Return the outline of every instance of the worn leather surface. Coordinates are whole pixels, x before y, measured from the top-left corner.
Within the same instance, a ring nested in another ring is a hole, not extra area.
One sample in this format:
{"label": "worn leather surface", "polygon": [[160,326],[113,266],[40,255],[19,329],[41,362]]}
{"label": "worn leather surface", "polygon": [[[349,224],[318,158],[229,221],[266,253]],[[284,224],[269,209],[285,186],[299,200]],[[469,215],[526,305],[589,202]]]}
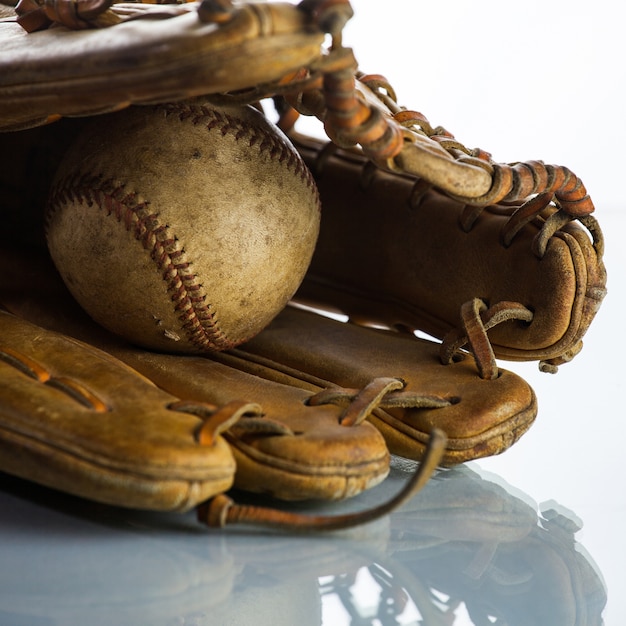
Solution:
{"label": "worn leather surface", "polygon": [[[298,135],[295,142],[317,180],[323,206],[321,232],[311,266],[297,298],[349,315],[354,321],[416,328],[439,338],[460,325],[460,305],[477,297],[492,305],[504,301],[518,302],[533,312],[532,323],[508,321],[489,330],[489,338],[497,357],[514,360],[547,360],[575,351],[598,309],[606,291],[606,272],[586,230],[577,223],[567,224],[549,239],[545,255],[539,259],[532,251],[532,243],[543,224],[535,220],[523,227],[508,247],[502,244],[503,229],[510,217],[495,208],[486,208],[468,233],[460,226],[463,204],[419,183],[415,178],[366,167],[366,159],[355,153],[339,150],[318,159],[322,143]],[[420,193],[419,202],[411,198]]]}
{"label": "worn leather surface", "polygon": [[0,22],[0,129],[12,129],[38,125],[59,116],[88,115],[118,109],[131,103],[162,102],[253,87],[266,82],[275,81],[319,58],[324,36],[307,13],[288,3],[272,3],[238,6],[236,14],[227,24],[203,23],[197,13],[199,3],[192,2],[175,8],[150,5],[115,7],[122,15],[143,13],[142,18],[125,21],[105,29],[72,30],[59,26],[28,34],[17,22]]}
{"label": "worn leather surface", "polygon": [[359,388],[376,376],[398,377],[407,382],[406,390],[440,397],[450,401],[450,405],[440,408],[393,408],[375,410],[369,419],[382,432],[392,453],[417,460],[423,455],[425,441],[433,427],[441,428],[449,438],[444,464],[449,465],[500,453],[509,447],[531,426],[537,411],[535,393],[521,377],[502,369],[495,380],[481,380],[470,356],[459,362],[442,366],[438,356],[438,344],[397,333],[347,324],[326,318],[317,314],[288,307],[263,332],[234,352],[242,366],[259,375],[308,388],[323,387],[332,384]]}
{"label": "worn leather surface", "polygon": [[0,309],[0,469],[47,486],[104,503],[130,507],[165,510],[186,510],[231,487],[236,464],[226,442],[218,436],[210,446],[199,445],[196,435],[203,421],[198,417],[169,407],[179,399],[158,388],[143,376],[110,355],[67,336],[47,330]]}
{"label": "worn leather surface", "polygon": [[[184,356],[158,353],[136,348],[95,325],[79,308],[66,291],[47,256],[34,249],[11,249],[8,243],[0,247],[0,265],[3,269],[0,284],[0,303],[8,309],[45,327],[69,334],[100,348],[128,364],[167,391],[186,400],[210,403],[217,406],[236,401],[260,404],[264,415],[247,428],[245,417],[225,435],[237,464],[235,486],[242,489],[270,494],[283,499],[299,499],[312,498],[337,499],[351,496],[382,481],[389,471],[389,454],[382,435],[368,421],[350,428],[339,424],[342,408],[334,405],[308,406],[307,401],[314,392],[293,385],[270,381],[218,362],[207,356]],[[110,435],[122,442],[127,435],[121,422]],[[112,385],[106,391],[112,397],[123,392],[123,387]],[[98,373],[83,368],[78,371],[87,381]],[[138,405],[135,420],[136,427],[141,428],[143,417]],[[10,384],[1,395],[12,396]],[[11,271],[18,266],[19,272]]]}

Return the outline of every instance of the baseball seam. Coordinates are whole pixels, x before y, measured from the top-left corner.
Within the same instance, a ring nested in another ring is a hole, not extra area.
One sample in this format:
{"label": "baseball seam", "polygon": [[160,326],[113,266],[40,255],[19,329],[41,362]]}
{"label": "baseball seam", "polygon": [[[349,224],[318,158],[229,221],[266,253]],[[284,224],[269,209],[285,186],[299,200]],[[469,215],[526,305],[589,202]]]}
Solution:
{"label": "baseball seam", "polygon": [[47,213],[46,230],[56,210],[65,203],[77,202],[101,209],[121,223],[150,254],[166,283],[175,311],[180,312],[179,319],[189,341],[202,351],[213,349],[223,350],[231,348],[237,343],[229,339],[220,327],[212,306],[206,304],[206,295],[192,270],[192,264],[186,259],[185,250],[178,244],[178,239],[168,226],[160,223],[158,215],[152,212],[148,202],[138,201],[137,194],[125,191],[124,185],[108,180],[103,180],[101,176],[79,174],[67,178],[56,185],[51,194]]}
{"label": "baseball seam", "polygon": [[247,141],[249,149],[257,145],[260,154],[266,154],[270,160],[274,160],[282,164],[288,171],[292,171],[295,176],[301,179],[314,195],[319,209],[320,205],[317,185],[311,172],[295,149],[290,144],[286,144],[279,136],[268,132],[264,129],[252,126],[246,121],[231,114],[202,105],[190,103],[171,103],[157,106],[164,112],[166,118],[174,118],[180,121],[188,121],[195,125],[203,124],[208,131],[217,130],[223,135],[231,134],[236,141]]}
{"label": "baseball seam", "polygon": [[[207,297],[178,239],[168,226],[160,223],[158,214],[152,212],[148,202],[138,200],[136,193],[126,191],[123,183],[107,180],[101,175],[76,174],[61,181],[54,188],[49,199],[46,222],[46,232],[53,214],[63,203],[78,202],[103,209],[109,217],[113,215],[149,252],[166,283],[175,311],[180,311],[179,319],[189,342],[200,350],[227,350],[244,341],[247,337],[232,339],[221,329],[214,307],[206,303]],[[251,125],[245,120],[207,106],[190,103],[174,103],[156,106],[165,113],[165,119],[177,119],[182,122],[188,121],[194,125],[204,125],[207,130],[220,132],[223,136],[229,134],[237,141],[247,141],[249,149],[256,146],[260,154],[266,154],[271,161],[276,161],[302,181],[314,196],[319,212],[320,208],[319,194],[312,174],[296,150],[278,136]]]}

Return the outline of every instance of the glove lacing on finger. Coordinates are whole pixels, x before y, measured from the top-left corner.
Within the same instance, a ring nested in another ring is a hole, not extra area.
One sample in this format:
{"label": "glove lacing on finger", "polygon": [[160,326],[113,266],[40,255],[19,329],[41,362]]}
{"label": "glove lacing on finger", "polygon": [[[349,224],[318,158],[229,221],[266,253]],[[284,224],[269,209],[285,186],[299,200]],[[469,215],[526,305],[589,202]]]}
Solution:
{"label": "glove lacing on finger", "polygon": [[360,73],[351,51],[334,39],[328,56],[344,61],[338,68],[325,68],[321,89],[318,84],[310,86],[308,93],[294,93],[287,101],[302,114],[314,115],[323,120],[327,134],[332,141],[342,147],[360,146],[366,156],[379,166],[389,170],[427,178],[446,194],[478,209],[500,202],[525,201],[537,194],[548,193],[558,201],[563,211],[573,220],[593,213],[594,207],[581,180],[566,167],[554,165],[545,165],[540,161],[509,164],[495,163],[488,152],[481,149],[468,149],[443,127],[433,127],[423,114],[400,107],[393,89],[384,77]]}
{"label": "glove lacing on finger", "polygon": [[[341,515],[309,515],[256,506],[239,505],[223,493],[196,507],[199,522],[215,528],[220,528],[230,524],[246,524],[274,528],[285,528],[296,531],[331,530],[347,528],[374,520],[389,513],[410,499],[425,485],[439,465],[445,450],[447,438],[443,432],[434,429],[430,437],[424,458],[411,478],[401,491],[382,504],[359,512]],[[195,436],[198,444],[209,448],[215,445],[218,436],[235,427],[241,422],[250,424],[253,431],[258,432],[260,422],[267,423],[261,429],[272,434],[293,435],[292,431],[286,432],[279,423],[264,418],[259,404],[240,401],[234,401],[220,407],[206,403],[180,400],[171,403],[166,407],[172,411],[194,415],[203,420]],[[56,376],[39,362],[7,346],[0,346],[0,360],[42,384],[50,386],[64,393],[80,405],[97,413],[113,410],[103,400],[85,386],[70,378]]]}
{"label": "glove lacing on finger", "polygon": [[310,515],[262,507],[236,504],[230,497],[222,494],[199,506],[197,510],[198,521],[211,527],[220,528],[230,524],[248,524],[273,528],[283,528],[301,532],[343,529],[375,520],[389,513],[411,499],[428,481],[438,466],[445,450],[447,438],[443,432],[434,428],[430,435],[425,454],[412,477],[400,492],[381,505],[362,511],[340,515]]}
{"label": "glove lacing on finger", "polygon": [[[584,217],[593,212],[594,206],[581,179],[566,167],[555,165],[546,165],[540,161],[535,160],[510,164],[495,163],[489,153],[481,149],[468,149],[449,132],[441,126],[433,127],[424,115],[398,106],[395,92],[383,76],[375,75],[366,75],[357,73],[358,80],[369,88],[389,110],[394,120],[404,128],[414,133],[427,137],[445,149],[455,160],[487,171],[492,177],[491,187],[483,195],[471,196],[456,195],[451,189],[442,189],[445,193],[467,204],[482,208],[501,202],[513,202],[524,201],[538,194],[547,193],[557,200],[563,211],[573,219]],[[392,168],[398,170],[397,166],[389,164]]]}
{"label": "glove lacing on finger", "polygon": [[[334,516],[324,515],[308,515],[270,508],[237,504],[228,496],[221,494],[197,507],[197,519],[208,526],[220,528],[230,524],[247,524],[300,531],[343,529],[374,520],[392,511],[414,496],[426,483],[439,465],[445,450],[447,439],[445,433],[434,428],[430,436],[425,455],[414,474],[402,490],[383,504],[355,513]],[[276,421],[264,418],[261,405],[239,401],[230,402],[220,408],[202,403],[179,401],[170,405],[170,409],[194,414],[204,420],[197,434],[197,440],[200,445],[213,446],[217,435],[240,428],[243,433],[257,435],[295,436],[293,432]],[[386,396],[391,396],[405,386],[404,380],[381,378],[374,380],[361,391],[338,389],[328,398],[323,398],[323,393],[311,396],[309,404],[313,406],[350,398],[348,409],[343,415],[340,423],[345,426],[356,426],[375,408],[384,404]],[[397,406],[405,405],[407,398],[394,398],[389,401]],[[350,409],[352,405],[356,414],[354,422]]]}
{"label": "glove lacing on finger", "polygon": [[[533,223],[538,230],[531,244],[531,251],[539,259],[544,257],[550,239],[556,235],[565,236],[561,231],[566,225],[575,220],[584,226],[590,237],[598,265],[602,264],[604,252],[604,236],[596,219],[590,215],[575,218],[564,211],[552,193],[542,192],[523,202],[501,203],[487,207],[465,204],[459,218],[459,225],[464,232],[470,232],[483,212],[488,209],[489,213],[507,217],[500,231],[500,244],[508,248],[526,225]],[[461,321],[460,327],[451,331],[444,337],[441,349],[441,361],[447,365],[460,355],[459,350],[466,345],[474,357],[481,377],[489,379],[497,377],[498,368],[487,332],[498,324],[512,320],[530,324],[533,319],[533,311],[521,303],[510,301],[498,302],[490,306],[482,300],[477,298],[462,305],[460,313]],[[316,178],[322,176],[329,160],[341,147],[328,141],[317,152],[311,168]],[[540,369],[545,372],[553,373],[557,371],[558,366],[571,360],[582,349],[582,342],[578,342],[560,356],[540,362]],[[416,178],[407,197],[408,205],[414,210],[418,209],[427,192],[433,188],[432,184],[421,178]],[[361,169],[360,186],[365,191],[374,184],[379,167],[371,161],[366,161]],[[538,168],[548,169],[543,164],[536,162]],[[603,292],[597,294],[596,300],[601,301]]]}
{"label": "glove lacing on finger", "polygon": [[[426,483],[439,465],[445,450],[447,437],[441,430],[433,429],[428,442],[425,455],[411,479],[398,493],[382,504],[359,512],[340,515],[310,515],[264,507],[238,504],[226,494],[220,494],[197,507],[197,517],[200,522],[214,528],[220,528],[232,524],[248,524],[272,528],[286,528],[294,531],[329,530],[343,529],[371,521],[389,513],[413,497]],[[168,409],[197,415],[203,422],[197,432],[197,440],[200,445],[211,447],[215,442],[217,436],[227,432],[257,436],[295,436],[292,430],[279,422],[265,417],[261,405],[239,401],[232,401],[221,407],[195,401],[179,401],[171,404]],[[343,390],[343,396],[355,396],[351,403],[356,406],[359,415],[372,410],[381,404],[385,396],[404,386],[404,382],[397,379],[376,379],[362,391],[368,399],[363,407],[363,395],[352,394],[350,390]],[[346,426],[355,426],[359,423],[341,423]],[[326,403],[312,401],[311,405]],[[375,399],[369,398],[373,390]]]}
{"label": "glove lacing on finger", "polygon": [[492,380],[498,377],[499,371],[494,352],[488,337],[487,331],[500,323],[511,320],[516,320],[529,323],[533,320],[533,313],[523,305],[511,302],[501,302],[489,308],[485,302],[477,298],[462,305],[461,309],[462,327],[451,331],[445,336],[440,349],[440,356],[443,364],[449,364],[453,362],[460,349],[467,345],[474,357],[481,378]]}
{"label": "glove lacing on finger", "polygon": [[346,407],[339,419],[340,424],[344,426],[354,426],[360,424],[377,408],[385,409],[394,408],[441,408],[451,405],[452,401],[439,396],[422,394],[411,391],[405,391],[406,382],[398,378],[379,377],[374,379],[360,390],[341,387],[330,387],[321,391],[309,398],[308,405],[317,406],[325,404],[334,404]]}

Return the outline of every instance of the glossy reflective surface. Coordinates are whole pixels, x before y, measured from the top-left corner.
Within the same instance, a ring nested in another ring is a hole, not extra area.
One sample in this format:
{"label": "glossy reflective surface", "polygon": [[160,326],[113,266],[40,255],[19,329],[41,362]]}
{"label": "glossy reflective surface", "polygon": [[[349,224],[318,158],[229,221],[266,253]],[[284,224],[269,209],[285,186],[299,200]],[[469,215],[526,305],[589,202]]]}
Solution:
{"label": "glossy reflective surface", "polygon": [[[3,625],[40,624],[207,624],[329,624],[599,624],[606,599],[605,585],[596,564],[577,538],[582,523],[576,515],[553,502],[538,509],[528,497],[476,468],[465,467],[441,473],[419,496],[401,510],[380,521],[351,531],[315,536],[289,536],[248,531],[206,532],[197,526],[193,517],[134,513],[92,504],[2,477],[0,621]],[[396,460],[388,483],[348,503],[330,508],[343,509],[374,502],[388,490],[397,490],[412,469],[412,464]]]}

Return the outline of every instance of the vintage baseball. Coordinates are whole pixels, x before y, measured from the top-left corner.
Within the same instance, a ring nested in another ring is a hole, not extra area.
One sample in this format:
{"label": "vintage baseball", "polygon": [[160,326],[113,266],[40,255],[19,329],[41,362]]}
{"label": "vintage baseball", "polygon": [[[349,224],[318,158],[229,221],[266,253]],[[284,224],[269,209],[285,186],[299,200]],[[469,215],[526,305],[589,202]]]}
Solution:
{"label": "vintage baseball", "polygon": [[191,353],[229,349],[256,335],[280,312],[300,285],[312,257],[318,233],[320,214],[317,190],[310,173],[288,139],[254,107],[216,107],[201,99],[165,105],[132,107],[114,114],[95,116],[62,161],[51,190],[47,218],[47,236],[50,253],[64,281],[76,300],[99,324],[139,345],[161,351]]}

